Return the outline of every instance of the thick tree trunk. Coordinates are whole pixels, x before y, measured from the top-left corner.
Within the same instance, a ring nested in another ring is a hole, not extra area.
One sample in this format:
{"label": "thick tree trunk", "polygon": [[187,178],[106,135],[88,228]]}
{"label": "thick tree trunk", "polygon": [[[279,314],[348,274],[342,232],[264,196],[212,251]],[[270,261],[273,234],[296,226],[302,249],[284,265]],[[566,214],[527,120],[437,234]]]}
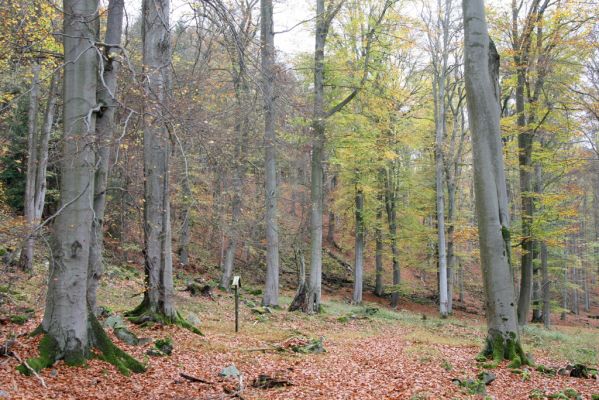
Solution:
{"label": "thick tree trunk", "polygon": [[121,42],[124,8],[124,0],[110,0],[108,7],[108,13],[105,43],[113,45],[104,47],[103,60],[103,74],[97,84],[97,93],[98,101],[102,106],[102,113],[96,118],[96,124],[97,168],[95,172],[94,201],[94,220],[93,218],[89,255],[88,284],[87,299],[91,310],[95,313],[97,304],[96,291],[103,273],[103,241],[104,237],[103,226],[106,203],[111,147],[115,129],[114,117],[118,106],[116,98],[118,72],[120,67],[118,57],[120,51],[118,47]]}
{"label": "thick tree trunk", "polygon": [[470,124],[472,130],[475,197],[476,212],[479,229],[480,255],[483,275],[488,333],[485,355],[493,357],[496,364],[505,358],[511,359],[515,366],[528,361],[520,346],[519,332],[514,301],[514,291],[510,253],[511,249],[509,234],[509,215],[499,119],[500,115],[498,78],[499,70],[499,56],[489,36],[485,17],[483,0],[463,0],[465,82]]}
{"label": "thick tree trunk", "polygon": [[21,270],[28,271],[32,270],[34,247],[33,231],[35,223],[35,195],[36,181],[38,162],[38,123],[39,93],[40,81],[39,76],[41,67],[37,61],[32,64],[32,82],[29,94],[28,127],[28,157],[26,175],[25,195],[24,202],[24,214],[28,236],[21,254],[18,265]]}
{"label": "thick tree trunk", "polygon": [[274,44],[273,11],[272,0],[261,0],[261,33],[262,83],[264,102],[264,124],[265,160],[265,188],[266,212],[265,216],[267,247],[266,261],[267,261],[266,283],[263,300],[263,306],[278,306],[279,298],[279,243],[277,213],[277,199],[276,146],[275,117],[274,92],[273,88],[275,77],[274,72],[275,50]]}
{"label": "thick tree trunk", "polygon": [[354,279],[354,287],[352,300],[354,304],[362,304],[363,280],[364,258],[364,196],[362,190],[356,188],[355,203],[355,256]]}
{"label": "thick tree trunk", "polygon": [[[56,360],[63,358],[68,365],[79,365],[92,356],[91,347],[97,347],[101,358],[115,365],[123,373],[144,371],[144,367],[112,344],[93,314],[89,310],[87,302],[87,285],[81,283],[87,280],[93,211],[91,206],[93,199],[95,157],[93,146],[97,104],[96,91],[98,59],[95,50],[89,47],[89,42],[95,42],[98,28],[99,0],[64,0],[64,123],[61,166],[60,209],[54,222],[52,239],[53,248],[49,274],[45,313],[41,326],[45,334],[40,343],[40,358],[27,360],[27,364],[36,370],[53,365]],[[27,373],[29,369],[22,366],[20,370]]]}
{"label": "thick tree trunk", "polygon": [[144,248],[146,280],[143,304],[128,314],[133,317],[148,313],[158,316],[168,322],[175,322],[177,317],[173,296],[172,254],[169,188],[169,168],[170,140],[166,125],[166,105],[169,82],[170,54],[170,0],[143,0],[142,11],[142,28],[145,102],[143,123],[144,131]]}

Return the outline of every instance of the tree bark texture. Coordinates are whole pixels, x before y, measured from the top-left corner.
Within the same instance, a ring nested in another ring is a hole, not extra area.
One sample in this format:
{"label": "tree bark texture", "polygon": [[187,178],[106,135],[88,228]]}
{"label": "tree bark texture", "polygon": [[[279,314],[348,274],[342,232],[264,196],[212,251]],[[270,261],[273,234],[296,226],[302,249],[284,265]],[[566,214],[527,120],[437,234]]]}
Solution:
{"label": "tree bark texture", "polygon": [[481,263],[483,274],[487,323],[487,339],[486,356],[493,356],[496,363],[507,357],[517,364],[526,362],[526,358],[520,346],[518,325],[516,315],[514,291],[510,253],[511,249],[509,234],[509,214],[499,119],[500,115],[498,78],[499,70],[499,58],[493,42],[489,39],[483,0],[463,0],[465,82],[469,117],[472,131],[476,215],[478,221]]}
{"label": "tree bark texture", "polygon": [[88,290],[87,295],[90,308],[95,313],[97,304],[96,291],[103,273],[103,243],[104,237],[103,226],[106,203],[111,148],[115,129],[116,129],[114,119],[118,104],[116,98],[118,72],[120,67],[119,57],[124,11],[124,0],[111,0],[108,5],[108,11],[105,43],[115,46],[105,46],[103,56],[102,76],[98,78],[97,89],[97,99],[102,108],[96,119],[96,127],[95,131],[97,154],[97,168],[95,172],[94,199],[93,203],[94,211],[90,246],[88,279],[87,280]]}
{"label": "tree bark texture", "polygon": [[263,300],[263,306],[278,306],[279,298],[279,242],[277,214],[277,205],[278,195],[276,165],[276,145],[274,84],[275,78],[274,71],[275,53],[274,40],[273,9],[272,0],[261,0],[261,45],[262,85],[264,101],[264,132],[265,154],[265,205],[266,211],[265,215],[267,248],[266,260],[267,262],[266,283]]}

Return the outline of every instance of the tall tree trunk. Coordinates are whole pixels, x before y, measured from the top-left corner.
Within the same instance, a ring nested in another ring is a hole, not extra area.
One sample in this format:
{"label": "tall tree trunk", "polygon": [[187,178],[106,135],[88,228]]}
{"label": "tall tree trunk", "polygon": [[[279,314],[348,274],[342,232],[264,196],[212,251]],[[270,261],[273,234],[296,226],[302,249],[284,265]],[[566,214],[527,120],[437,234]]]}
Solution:
{"label": "tall tree trunk", "polygon": [[61,163],[61,193],[60,206],[63,210],[55,219],[53,230],[53,255],[50,266],[46,307],[42,326],[47,333],[57,341],[62,355],[68,363],[78,363],[87,356],[91,345],[88,335],[88,309],[86,301],[86,285],[81,284],[87,277],[90,236],[93,213],[92,207],[95,159],[91,144],[94,140],[95,112],[90,113],[96,106],[96,90],[97,56],[94,50],[89,48],[89,41],[96,41],[97,24],[92,20],[97,17],[97,0],[65,0],[64,41],[65,56],[64,77],[64,129],[62,153],[65,157]]}
{"label": "tall tree trunk", "polygon": [[[338,247],[335,241],[335,237],[336,217],[331,204],[329,204],[328,222],[327,237],[327,242],[335,247]],[[337,183],[337,177],[334,173],[331,178],[330,192],[333,192],[335,190]],[[332,201],[329,202],[332,203]]]}
{"label": "tall tree trunk", "polygon": [[542,277],[542,286],[543,308],[542,317],[545,328],[549,328],[551,325],[550,312],[551,314],[551,306],[550,289],[551,281],[549,280],[548,257],[548,251],[546,243],[542,240],[540,243],[541,273]]}
{"label": "tall tree trunk", "polygon": [[324,0],[316,0],[316,25],[314,63],[314,113],[312,125],[313,131],[313,137],[311,163],[311,216],[310,220],[311,230],[310,240],[311,244],[311,264],[305,311],[311,313],[320,311],[322,271],[323,197],[323,183],[324,175],[323,168],[325,137],[324,85],[324,53],[327,31],[327,25]]}
{"label": "tall tree trunk", "polygon": [[29,360],[28,364],[39,368],[52,366],[57,359],[64,359],[67,364],[74,365],[82,364],[92,355],[91,348],[96,347],[104,355],[104,359],[116,365],[122,373],[143,371],[144,367],[112,344],[93,314],[89,310],[87,302],[87,285],[81,283],[87,280],[93,211],[91,205],[93,200],[95,157],[93,150],[94,134],[97,105],[96,90],[98,63],[96,51],[88,45],[97,40],[99,0],[64,0],[64,123],[61,169],[60,210],[55,220],[53,230],[53,248],[49,274],[46,307],[41,327],[46,334],[40,343],[41,357],[35,360]]}
{"label": "tall tree trunk", "polygon": [[39,63],[35,61],[32,66],[32,82],[29,94],[28,125],[28,153],[24,205],[24,213],[28,235],[18,263],[20,269],[31,272],[32,268],[34,249],[34,244],[33,231],[35,223],[35,194],[38,159],[38,123],[37,125],[39,102],[39,88],[40,84],[39,75],[41,67]]}
{"label": "tall tree trunk", "polygon": [[191,203],[192,193],[188,173],[186,170],[182,179],[182,189],[184,198],[183,203],[182,221],[179,239],[179,246],[178,250],[179,262],[183,267],[189,265],[189,246],[191,239]]}
{"label": "tall tree trunk", "polygon": [[[375,232],[374,234],[375,238],[375,283],[374,294],[380,297],[384,295],[383,272],[383,232],[382,230],[383,196],[379,195],[377,199],[378,203],[377,206]],[[379,183],[383,183],[383,179],[381,179]]]}
{"label": "tall tree trunk", "polygon": [[364,211],[364,196],[361,189],[356,188],[355,203],[355,256],[354,279],[354,287],[352,300],[354,304],[362,304],[364,257],[364,219],[363,215]]}
{"label": "tall tree trunk", "polygon": [[514,291],[510,253],[511,249],[509,234],[509,215],[500,129],[499,86],[498,82],[499,66],[499,57],[493,43],[489,38],[485,16],[483,0],[463,0],[465,82],[469,117],[472,131],[475,196],[475,202],[479,231],[480,253],[486,301],[487,337],[486,356],[493,356],[496,364],[504,358],[511,359],[514,365],[525,363],[527,359],[520,345],[519,331],[514,303]]}
{"label": "tall tree trunk", "polygon": [[118,57],[120,51],[118,47],[121,42],[124,8],[124,0],[110,0],[108,7],[108,12],[105,43],[113,45],[104,47],[103,60],[103,73],[97,84],[97,94],[98,102],[103,105],[102,113],[97,116],[96,123],[97,168],[95,172],[94,201],[94,218],[92,222],[92,228],[89,255],[89,265],[87,283],[88,287],[87,298],[91,311],[96,312],[97,303],[96,292],[103,273],[103,241],[104,237],[103,228],[110,161],[110,154],[115,128],[114,118],[118,104],[116,98],[118,72],[120,65]]}
{"label": "tall tree trunk", "polygon": [[399,286],[401,282],[401,278],[399,260],[399,254],[397,230],[397,212],[396,208],[397,198],[394,180],[394,165],[392,165],[386,173],[385,182],[385,203],[390,240],[391,244],[392,262],[392,279],[393,289],[391,297],[391,307],[397,307],[399,303]]}
{"label": "tall tree trunk", "polygon": [[265,160],[265,188],[266,212],[265,216],[267,247],[266,259],[267,263],[266,284],[262,303],[266,306],[278,306],[279,298],[279,243],[277,213],[277,202],[278,196],[277,189],[275,113],[273,84],[275,79],[274,68],[275,55],[272,0],[261,0],[261,49],[262,83],[264,102],[264,124]]}
{"label": "tall tree trunk", "polygon": [[447,256],[445,222],[445,198],[444,185],[446,181],[443,149],[446,133],[446,98],[445,93],[447,77],[449,26],[449,1],[445,0],[445,8],[442,16],[442,1],[438,0],[437,5],[439,16],[438,23],[441,27],[441,43],[436,39],[437,43],[441,46],[441,60],[437,59],[433,87],[435,113],[435,172],[436,194],[437,233],[438,265],[439,311],[442,318],[448,317]]}
{"label": "tall tree trunk", "polygon": [[40,221],[43,214],[47,184],[46,180],[47,174],[49,143],[53,129],[56,110],[57,101],[60,95],[60,87],[59,83],[60,79],[60,74],[58,71],[53,74],[49,89],[48,98],[44,117],[39,146],[37,171],[35,197],[35,220]]}
{"label": "tall tree trunk", "polygon": [[562,311],[560,316],[560,320],[566,320],[567,311],[569,300],[569,292],[568,287],[569,283],[568,276],[569,271],[568,264],[567,262],[564,266],[562,285]]}
{"label": "tall tree trunk", "polygon": [[[539,323],[543,321],[542,314],[542,293],[541,270],[541,266],[539,262],[535,263],[534,260],[539,260],[541,243],[538,239],[534,241],[533,262],[533,274],[532,278],[533,280],[532,295],[533,313],[531,321],[533,323]],[[534,169],[535,174],[534,193],[537,198],[542,195],[543,189],[543,184],[542,167],[538,162]],[[541,141],[541,147],[545,144]]]}
{"label": "tall tree trunk", "polygon": [[128,314],[133,317],[145,314],[158,315],[167,321],[175,322],[177,317],[173,296],[172,253],[169,190],[169,168],[170,142],[166,119],[167,93],[169,84],[170,52],[170,30],[169,26],[170,12],[170,0],[143,0],[142,11],[142,27],[145,103],[143,120],[144,136],[144,245],[146,284],[143,303]]}

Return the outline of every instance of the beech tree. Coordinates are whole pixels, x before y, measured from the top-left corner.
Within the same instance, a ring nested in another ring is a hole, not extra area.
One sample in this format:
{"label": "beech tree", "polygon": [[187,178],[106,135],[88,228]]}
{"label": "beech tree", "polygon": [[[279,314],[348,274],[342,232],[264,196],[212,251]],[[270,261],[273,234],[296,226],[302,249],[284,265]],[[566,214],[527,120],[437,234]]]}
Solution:
{"label": "beech tree", "polygon": [[60,207],[55,220],[52,235],[52,249],[45,310],[43,320],[38,332],[45,334],[39,345],[40,357],[29,360],[19,368],[26,374],[53,365],[55,361],[62,359],[69,365],[79,365],[92,356],[92,348],[97,348],[101,358],[115,365],[124,373],[144,371],[143,366],[112,344],[88,306],[86,281],[88,272],[93,210],[90,206],[93,200],[95,155],[92,146],[95,138],[94,131],[98,108],[96,91],[97,85],[98,61],[95,45],[99,18],[98,13],[99,5],[98,0],[64,0],[64,33],[63,37],[64,51],[64,125],[61,168]]}
{"label": "beech tree", "polygon": [[472,132],[473,147],[474,183],[476,200],[475,205],[479,231],[480,254],[484,285],[487,325],[487,336],[484,356],[493,357],[494,364],[508,358],[515,367],[528,362],[520,344],[520,336],[517,322],[511,260],[510,223],[499,120],[500,116],[498,73],[499,75],[499,57],[494,44],[489,37],[485,15],[483,0],[463,0],[465,83],[469,121]]}
{"label": "beech tree", "polygon": [[279,288],[279,240],[277,216],[277,187],[276,154],[275,111],[273,85],[275,80],[274,71],[275,50],[274,45],[273,12],[272,0],[261,0],[261,52],[262,84],[264,107],[264,133],[265,155],[265,186],[266,212],[265,216],[267,247],[266,262],[267,262],[266,283],[263,300],[263,306],[278,306]]}

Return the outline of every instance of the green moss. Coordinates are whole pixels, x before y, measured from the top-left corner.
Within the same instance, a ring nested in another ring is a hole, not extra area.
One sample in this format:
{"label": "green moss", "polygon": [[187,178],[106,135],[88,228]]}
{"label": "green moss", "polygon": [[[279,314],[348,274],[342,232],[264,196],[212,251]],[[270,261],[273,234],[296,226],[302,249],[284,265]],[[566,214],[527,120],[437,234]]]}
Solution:
{"label": "green moss", "polygon": [[11,315],[10,317],[10,321],[13,323],[20,325],[24,325],[29,319],[30,318],[24,315]]}
{"label": "green moss", "polygon": [[113,365],[124,375],[128,376],[131,372],[138,373],[144,372],[146,369],[144,365],[116,346],[109,338],[94,315],[90,314],[90,329],[94,346],[100,351],[98,358]]}
{"label": "green moss", "polygon": [[507,338],[500,334],[491,335],[487,338],[485,347],[482,353],[477,356],[477,361],[484,361],[483,358],[489,360],[491,361],[483,365],[483,368],[491,369],[495,368],[504,360],[510,361],[509,368],[518,368],[523,365],[530,365],[530,362],[524,353],[515,333],[512,332],[507,335]]}
{"label": "green moss", "polygon": [[29,368],[23,364],[19,365],[16,369],[24,375],[31,375],[31,367],[36,373],[45,368],[52,366],[59,356],[59,351],[58,342],[50,335],[46,334],[41,340],[38,348],[39,350],[39,356],[35,358],[29,358],[26,362]]}
{"label": "green moss", "polygon": [[201,336],[204,336],[202,332],[182,317],[180,313],[176,312],[174,316],[168,316],[164,314],[153,311],[150,307],[148,302],[145,298],[135,309],[124,314],[131,322],[137,325],[146,326],[153,323],[159,323],[165,325],[176,325],[181,327]]}

